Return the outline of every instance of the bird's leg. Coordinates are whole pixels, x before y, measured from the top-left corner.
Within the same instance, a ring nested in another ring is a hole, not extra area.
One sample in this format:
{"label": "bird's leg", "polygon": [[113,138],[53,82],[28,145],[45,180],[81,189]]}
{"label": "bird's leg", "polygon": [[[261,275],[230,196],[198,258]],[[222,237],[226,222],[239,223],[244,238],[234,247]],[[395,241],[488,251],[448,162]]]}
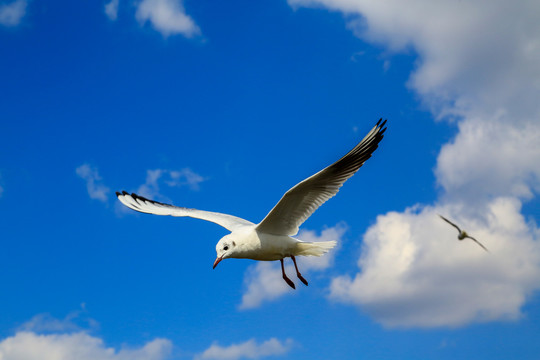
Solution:
{"label": "bird's leg", "polygon": [[286,276],[284,268],[284,263],[283,259],[280,259],[282,272],[283,276],[283,278],[288,285],[295,289],[295,286],[293,282]]}
{"label": "bird's leg", "polygon": [[291,257],[292,259],[296,270],[297,276],[306,286],[308,286],[308,282],[302,276],[298,269],[296,261],[294,256],[291,255]]}

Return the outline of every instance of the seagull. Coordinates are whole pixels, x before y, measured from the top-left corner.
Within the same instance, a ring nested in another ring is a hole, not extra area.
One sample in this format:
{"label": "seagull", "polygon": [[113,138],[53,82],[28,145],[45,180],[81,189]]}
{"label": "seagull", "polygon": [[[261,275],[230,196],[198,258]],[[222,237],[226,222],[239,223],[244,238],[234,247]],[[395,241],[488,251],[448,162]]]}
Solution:
{"label": "seagull", "polygon": [[462,230],[455,224],[450,221],[441,215],[439,215],[443,220],[455,227],[458,231],[459,232],[458,236],[458,240],[460,240],[460,241],[466,238],[468,238],[474,241],[475,242],[484,249],[484,250],[489,252],[488,249],[477,240],[469,235],[468,235],[466,231]]}
{"label": "seagull", "polygon": [[216,246],[217,257],[213,265],[213,269],[223,260],[229,258],[244,258],[261,261],[280,261],[283,280],[295,290],[295,284],[287,277],[284,267],[284,258],[290,257],[293,261],[298,279],[307,286],[309,282],[299,273],[295,256],[322,256],[336,245],[336,241],[314,242],[305,242],[293,237],[297,234],[301,225],[324,203],[336,194],[345,181],[352,177],[377,148],[386,129],[385,124],[381,118],[363,140],[339,160],[289,189],[274,207],[259,224],[231,215],[175,206],[148,199],[134,193],[116,192],[118,199],[126,206],[138,212],[179,217],[189,217],[206,220],[217,224],[232,232],[219,240]]}

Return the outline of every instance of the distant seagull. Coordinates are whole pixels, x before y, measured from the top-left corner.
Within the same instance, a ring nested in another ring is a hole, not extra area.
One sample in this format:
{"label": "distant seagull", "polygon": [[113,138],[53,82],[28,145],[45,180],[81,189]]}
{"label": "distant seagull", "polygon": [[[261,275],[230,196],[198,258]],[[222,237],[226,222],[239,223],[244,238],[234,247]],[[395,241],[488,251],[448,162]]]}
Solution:
{"label": "distant seagull", "polygon": [[244,258],[265,261],[280,260],[283,280],[294,289],[295,285],[285,274],[283,258],[290,257],[293,261],[297,276],[305,285],[309,284],[302,276],[297,267],[295,256],[321,256],[336,245],[336,241],[318,242],[305,242],[291,237],[298,233],[300,225],[314,213],[316,209],[337,193],[344,182],[357,172],[358,170],[377,148],[383,137],[385,122],[381,118],[362,141],[338,161],[299,183],[288,191],[262,221],[258,224],[230,215],[174,206],[147,199],[134,193],[116,192],[118,199],[129,208],[144,213],[196,218],[213,222],[232,232],[220,239],[216,246],[217,257],[213,265],[213,269],[225,258]]}
{"label": "distant seagull", "polygon": [[489,252],[487,248],[480,243],[479,241],[472,237],[468,235],[465,231],[460,229],[458,226],[442,216],[443,215],[439,215],[442,219],[453,226],[457,229],[459,233],[458,236],[458,240],[462,240],[466,238],[468,238],[474,241],[485,250]]}

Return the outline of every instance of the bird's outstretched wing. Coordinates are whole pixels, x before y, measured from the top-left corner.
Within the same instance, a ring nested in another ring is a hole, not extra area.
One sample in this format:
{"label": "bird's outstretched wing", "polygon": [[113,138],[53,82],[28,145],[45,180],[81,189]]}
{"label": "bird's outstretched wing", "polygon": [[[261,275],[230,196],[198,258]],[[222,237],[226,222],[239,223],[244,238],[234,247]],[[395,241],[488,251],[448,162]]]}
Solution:
{"label": "bird's outstretched wing", "polygon": [[178,217],[190,217],[209,221],[217,224],[231,231],[232,231],[241,226],[256,225],[244,219],[237,217],[231,215],[188,208],[174,206],[147,199],[134,193],[130,194],[123,190],[122,193],[116,192],[118,199],[126,206],[132,209],[140,212],[158,215],[168,215]]}
{"label": "bird's outstretched wing", "polygon": [[461,230],[458,226],[447,219],[441,215],[439,215],[443,220],[450,224],[457,229],[460,234],[461,234],[462,231]]}
{"label": "bird's outstretched wing", "polygon": [[489,252],[489,250],[477,240],[476,239],[472,237],[467,235],[466,237],[472,240],[478,244],[480,246],[486,251]]}
{"label": "bird's outstretched wing", "polygon": [[295,235],[298,231],[301,224],[308,218],[325,202],[336,194],[345,181],[355,174],[358,170],[377,148],[383,137],[385,122],[381,118],[362,141],[338,161],[299,183],[289,190],[285,194],[275,206],[257,226],[257,230],[267,233],[279,235]]}

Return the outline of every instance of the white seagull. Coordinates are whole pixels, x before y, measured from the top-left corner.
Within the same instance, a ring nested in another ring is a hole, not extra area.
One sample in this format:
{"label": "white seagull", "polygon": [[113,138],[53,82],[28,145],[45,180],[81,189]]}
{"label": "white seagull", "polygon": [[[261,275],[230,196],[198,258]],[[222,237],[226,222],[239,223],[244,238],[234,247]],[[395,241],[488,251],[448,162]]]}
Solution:
{"label": "white seagull", "polygon": [[439,215],[443,220],[450,224],[458,230],[458,240],[460,240],[460,241],[466,238],[468,238],[474,241],[486,251],[489,252],[488,249],[477,240],[469,235],[468,235],[466,231],[462,230],[455,224],[450,221],[441,215]]}
{"label": "white seagull", "polygon": [[336,241],[318,242],[305,242],[292,237],[298,233],[300,225],[314,213],[317,208],[336,194],[345,181],[355,174],[358,170],[377,148],[383,137],[385,122],[381,118],[362,141],[338,161],[299,183],[286,192],[277,204],[258,225],[241,218],[225,214],[174,206],[147,199],[134,193],[116,192],[118,199],[126,206],[136,211],[158,215],[165,215],[196,218],[213,222],[232,232],[220,239],[216,246],[217,257],[213,265],[213,269],[225,258],[244,258],[263,261],[271,261],[280,260],[283,278],[294,290],[295,286],[285,273],[283,258],[290,257],[293,261],[297,276],[305,285],[309,284],[302,276],[297,267],[295,256],[321,256],[336,245]]}

